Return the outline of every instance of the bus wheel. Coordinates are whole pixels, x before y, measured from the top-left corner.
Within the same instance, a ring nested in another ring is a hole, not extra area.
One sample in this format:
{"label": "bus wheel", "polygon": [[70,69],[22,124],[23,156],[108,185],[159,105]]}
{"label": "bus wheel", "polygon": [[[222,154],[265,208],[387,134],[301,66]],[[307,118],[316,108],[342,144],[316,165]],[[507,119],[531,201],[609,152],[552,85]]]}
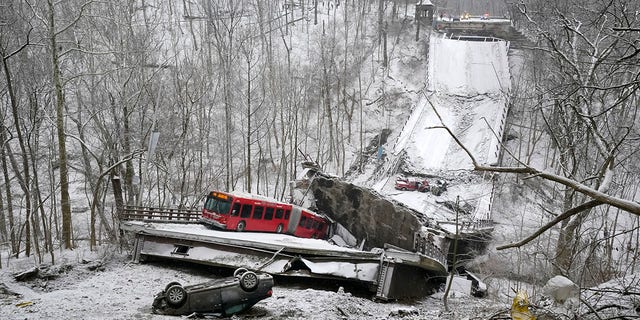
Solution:
{"label": "bus wheel", "polygon": [[276,229],[275,232],[278,233],[282,233],[283,229],[283,225],[281,224],[279,224]]}
{"label": "bus wheel", "polygon": [[236,229],[236,231],[241,232],[245,230],[246,224],[244,221],[240,221],[237,226]]}

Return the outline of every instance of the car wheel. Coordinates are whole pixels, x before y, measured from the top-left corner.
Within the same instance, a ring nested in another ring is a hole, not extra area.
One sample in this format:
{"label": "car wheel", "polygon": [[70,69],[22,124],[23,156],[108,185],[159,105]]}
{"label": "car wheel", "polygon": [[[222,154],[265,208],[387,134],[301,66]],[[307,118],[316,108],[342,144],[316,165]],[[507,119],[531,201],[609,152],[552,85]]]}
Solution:
{"label": "car wheel", "polygon": [[236,231],[241,232],[243,232],[245,229],[246,225],[245,221],[240,221],[236,227]]}
{"label": "car wheel", "polygon": [[182,285],[178,282],[171,282],[165,286],[165,290],[163,291],[167,292],[169,289],[171,287],[175,285],[181,286]]}
{"label": "car wheel", "polygon": [[402,191],[406,191],[408,189],[406,187],[402,187],[401,189]]}
{"label": "car wheel", "polygon": [[236,277],[242,276],[242,275],[248,271],[246,268],[239,268],[235,270],[233,276]]}
{"label": "car wheel", "polygon": [[283,229],[283,225],[281,224],[279,224],[276,229],[275,232],[278,233],[282,233]]}
{"label": "car wheel", "polygon": [[185,302],[186,298],[186,292],[184,288],[180,285],[174,285],[170,287],[169,287],[165,294],[166,300],[169,305],[175,308],[179,307]]}
{"label": "car wheel", "polygon": [[251,291],[255,290],[258,286],[259,282],[257,274],[253,272],[249,271],[247,271],[241,276],[240,281],[240,285],[243,290],[247,291]]}

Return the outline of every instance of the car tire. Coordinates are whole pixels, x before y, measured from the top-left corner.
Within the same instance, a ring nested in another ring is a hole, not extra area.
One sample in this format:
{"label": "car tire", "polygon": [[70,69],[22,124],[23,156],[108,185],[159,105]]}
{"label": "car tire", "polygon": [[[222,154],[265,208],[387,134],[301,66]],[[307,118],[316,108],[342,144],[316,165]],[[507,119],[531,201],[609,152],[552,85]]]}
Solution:
{"label": "car tire", "polygon": [[406,187],[402,187],[401,190],[403,191],[407,191],[407,188]]}
{"label": "car tire", "polygon": [[165,286],[165,290],[163,291],[167,292],[169,288],[175,285],[181,286],[182,285],[178,282],[171,282]]}
{"label": "car tire", "polygon": [[187,296],[185,289],[180,285],[174,285],[169,287],[165,293],[165,298],[168,305],[174,308],[177,308],[183,305],[186,300]]}
{"label": "car tire", "polygon": [[259,281],[257,274],[253,272],[249,271],[248,271],[241,275],[239,282],[242,289],[249,292],[249,291],[253,291],[258,287]]}
{"label": "car tire", "polygon": [[241,267],[241,268],[236,269],[234,272],[233,276],[236,277],[236,278],[241,276],[248,271],[246,268]]}
{"label": "car tire", "polygon": [[283,225],[281,224],[279,224],[276,229],[275,232],[278,233],[282,233],[283,229]]}
{"label": "car tire", "polygon": [[240,221],[236,227],[236,231],[241,232],[243,232],[245,230],[246,226],[246,222],[244,221]]}

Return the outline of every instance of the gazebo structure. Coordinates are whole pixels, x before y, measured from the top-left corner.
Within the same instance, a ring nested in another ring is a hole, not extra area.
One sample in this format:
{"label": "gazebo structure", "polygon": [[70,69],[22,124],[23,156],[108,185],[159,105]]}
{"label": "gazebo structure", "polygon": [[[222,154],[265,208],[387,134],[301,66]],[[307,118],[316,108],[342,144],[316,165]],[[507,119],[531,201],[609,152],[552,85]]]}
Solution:
{"label": "gazebo structure", "polygon": [[421,0],[416,4],[415,9],[415,15],[416,19],[420,19],[420,20],[424,19],[430,22],[433,20],[434,10],[435,12],[435,6],[428,0]]}

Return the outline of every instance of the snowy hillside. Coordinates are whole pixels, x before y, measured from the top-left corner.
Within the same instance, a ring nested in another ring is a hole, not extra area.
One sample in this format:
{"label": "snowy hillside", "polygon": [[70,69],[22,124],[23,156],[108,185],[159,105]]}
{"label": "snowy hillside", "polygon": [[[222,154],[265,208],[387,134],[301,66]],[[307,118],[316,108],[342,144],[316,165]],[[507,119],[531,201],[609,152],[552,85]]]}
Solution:
{"label": "snowy hillside", "polygon": [[436,177],[446,180],[450,185],[449,190],[441,196],[425,193],[399,191],[394,189],[395,176],[385,176],[375,184],[375,189],[437,220],[448,221],[455,219],[455,214],[441,203],[447,201],[456,201],[457,197],[476,207],[474,216],[463,218],[467,220],[489,219],[489,208],[492,189],[491,181],[482,179],[473,172],[470,158],[442,126],[448,126],[480,163],[496,163],[499,155],[498,143],[504,130],[504,120],[506,116],[506,98],[510,85],[509,63],[507,57],[508,43],[504,41],[469,41],[450,39],[440,33],[431,33],[427,74],[423,74],[429,86],[417,98],[411,114],[396,139],[389,143],[391,152],[387,160],[393,162],[403,156],[412,173]]}
{"label": "snowy hillside", "polygon": [[[525,248],[495,252],[493,246],[522,239],[561,213],[563,186],[548,186],[533,178],[496,179],[492,174],[473,172],[469,157],[442,126],[447,126],[481,164],[497,164],[505,123],[507,98],[514,80],[508,41],[454,39],[430,29],[428,22],[417,28],[413,2],[383,1],[299,1],[280,1],[277,6],[269,2],[237,2],[187,1],[180,4],[158,1],[87,2],[75,1],[56,3],[56,18],[63,27],[71,14],[87,15],[60,35],[67,128],[71,166],[74,249],[63,249],[58,207],[59,175],[54,144],[55,128],[52,119],[50,55],[44,3],[31,2],[15,8],[36,11],[20,21],[25,31],[36,26],[38,51],[19,51],[27,32],[9,40],[2,52],[12,52],[9,68],[20,82],[34,85],[18,89],[20,106],[27,110],[14,123],[4,121],[9,130],[25,127],[30,136],[25,143],[43,147],[6,167],[7,194],[12,194],[16,221],[9,230],[17,240],[18,253],[10,253],[9,239],[0,246],[0,319],[177,319],[151,313],[152,296],[173,281],[190,284],[227,276],[230,271],[168,262],[132,263],[130,235],[119,235],[117,240],[107,240],[101,220],[118,225],[107,175],[96,177],[115,162],[131,154],[128,199],[165,206],[198,206],[208,190],[234,189],[283,199],[289,196],[290,182],[301,172],[300,161],[307,156],[318,163],[329,176],[347,176],[348,182],[373,190],[422,213],[454,232],[455,213],[447,205],[453,202],[468,203],[476,209],[460,218],[464,224],[490,219],[496,222],[491,250],[472,262],[489,286],[487,298],[477,299],[454,289],[445,309],[442,291],[423,298],[382,303],[347,283],[278,279],[272,297],[258,303],[250,312],[230,319],[507,319],[514,288],[528,289],[534,302],[547,309],[553,308],[535,285],[545,282],[554,268],[557,227]],[[599,212],[571,226],[582,239],[575,244],[603,274],[580,270],[593,281],[616,278],[598,287],[580,288],[591,305],[561,309],[561,318],[592,313],[603,305],[633,318],[640,314],[637,268],[639,219],[615,212],[615,223],[607,205]],[[557,159],[562,151],[525,112],[516,139],[533,164],[560,172],[564,169]],[[446,181],[449,189],[441,195],[395,189],[397,177]],[[637,199],[633,176],[626,176],[611,187],[630,199]],[[27,181],[41,190],[17,187],[19,174],[32,166],[42,180]],[[147,147],[150,133],[157,130],[162,133],[156,155],[139,156]],[[14,276],[36,266],[42,271],[41,276],[23,281]],[[102,216],[95,222],[88,209],[99,197]],[[92,251],[87,249],[91,227],[97,227],[97,247]],[[274,244],[298,240],[271,235],[263,236]],[[39,252],[24,256],[25,236]],[[27,77],[26,65],[35,64],[43,73]],[[637,150],[637,141],[618,140],[625,149]],[[473,1],[444,1],[448,10]],[[204,227],[179,226],[175,229],[204,233]],[[374,142],[385,132],[391,132],[386,143],[379,147]],[[11,155],[19,148],[12,136],[6,144]],[[243,233],[237,238],[252,241],[253,234]],[[599,168],[598,163],[588,163],[583,168]],[[531,62],[523,55],[518,64]],[[492,203],[496,195],[501,195],[500,203]],[[325,243],[314,239],[320,250]],[[27,207],[25,199],[37,200]],[[90,152],[82,159],[80,150]],[[474,7],[486,7],[474,0]],[[586,174],[585,181],[596,181]]]}

